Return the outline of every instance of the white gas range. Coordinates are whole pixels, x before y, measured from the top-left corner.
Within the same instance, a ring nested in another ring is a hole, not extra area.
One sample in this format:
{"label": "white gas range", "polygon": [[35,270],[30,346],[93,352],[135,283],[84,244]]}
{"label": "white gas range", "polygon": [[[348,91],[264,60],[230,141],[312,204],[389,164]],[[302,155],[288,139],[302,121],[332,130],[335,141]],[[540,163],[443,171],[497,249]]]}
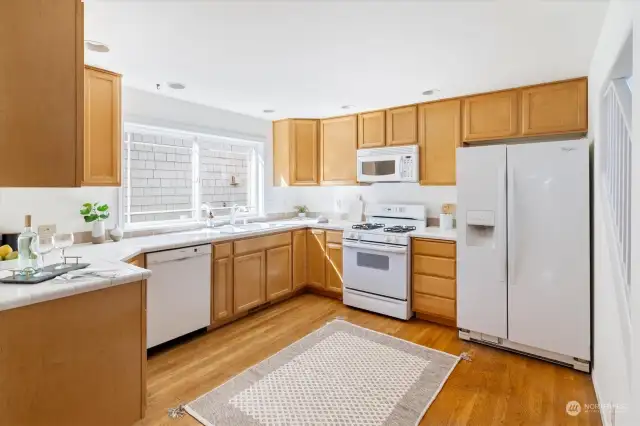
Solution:
{"label": "white gas range", "polygon": [[350,230],[345,230],[343,238],[343,301],[347,305],[403,319],[409,319],[413,314],[411,309],[410,272],[410,238],[408,233],[414,230],[420,230],[425,227],[426,215],[426,207],[419,205],[404,205],[372,204],[365,208],[366,223],[356,225]]}

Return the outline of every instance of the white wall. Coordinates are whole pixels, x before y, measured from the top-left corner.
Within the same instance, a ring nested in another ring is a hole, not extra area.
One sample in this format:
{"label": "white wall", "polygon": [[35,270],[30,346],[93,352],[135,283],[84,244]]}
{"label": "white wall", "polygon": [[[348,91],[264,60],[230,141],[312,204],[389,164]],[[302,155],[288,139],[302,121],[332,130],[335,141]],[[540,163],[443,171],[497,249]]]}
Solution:
{"label": "white wall", "polygon": [[[599,139],[601,128],[599,117],[601,101],[605,83],[619,71],[613,67],[631,30],[635,27],[633,61],[637,70],[640,57],[640,23],[638,12],[640,5],[635,1],[611,0],[599,41],[592,60],[589,75],[590,134],[595,143],[594,192],[594,340],[593,380],[599,404],[621,404],[615,415],[615,425],[639,425],[635,411],[640,407],[639,393],[632,393],[632,387],[638,384],[640,365],[638,348],[634,351],[631,347],[640,340],[640,292],[635,290],[629,308],[620,285],[621,279],[611,260],[600,187],[600,171],[599,167],[600,151]],[[640,288],[638,257],[640,223],[636,219],[631,225],[637,235],[632,235],[632,288]],[[639,217],[640,158],[638,149],[634,148],[633,167],[636,171],[633,177],[632,218]],[[633,84],[634,102],[633,109],[640,112],[640,85],[636,77]],[[606,425],[611,424],[611,410],[605,407],[601,413]],[[633,128],[640,129],[639,115],[634,113]],[[633,142],[637,144],[637,130]]]}
{"label": "white wall", "polygon": [[[124,120],[149,125],[242,138],[265,142],[271,131],[271,123],[261,119],[171,98],[157,94],[124,87],[122,99]],[[18,232],[22,230],[25,214],[32,214],[34,226],[56,223],[59,230],[78,231],[90,230],[90,226],[85,224],[78,212],[82,203],[99,201],[110,204],[113,216],[107,223],[107,228],[112,227],[116,220],[118,209],[118,188],[96,188],[86,187],[84,188],[0,188],[0,232]]]}

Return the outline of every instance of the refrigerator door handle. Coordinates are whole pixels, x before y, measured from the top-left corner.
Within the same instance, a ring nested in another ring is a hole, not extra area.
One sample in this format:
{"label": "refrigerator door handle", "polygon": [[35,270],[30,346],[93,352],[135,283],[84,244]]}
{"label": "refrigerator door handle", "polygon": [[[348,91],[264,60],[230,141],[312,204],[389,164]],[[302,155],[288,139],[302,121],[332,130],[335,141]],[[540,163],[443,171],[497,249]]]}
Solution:
{"label": "refrigerator door handle", "polygon": [[515,176],[513,167],[509,167],[508,172],[507,188],[508,224],[507,228],[508,236],[508,263],[508,277],[509,285],[513,286],[515,285],[516,253],[516,237],[515,206]]}
{"label": "refrigerator door handle", "polygon": [[506,260],[507,258],[507,250],[506,239],[504,235],[505,231],[505,221],[506,207],[505,198],[507,173],[505,164],[499,168],[497,185],[498,195],[497,217],[498,217],[496,232],[496,236],[498,240],[499,253],[504,260],[504,264],[501,265],[501,282],[507,283],[508,268]]}

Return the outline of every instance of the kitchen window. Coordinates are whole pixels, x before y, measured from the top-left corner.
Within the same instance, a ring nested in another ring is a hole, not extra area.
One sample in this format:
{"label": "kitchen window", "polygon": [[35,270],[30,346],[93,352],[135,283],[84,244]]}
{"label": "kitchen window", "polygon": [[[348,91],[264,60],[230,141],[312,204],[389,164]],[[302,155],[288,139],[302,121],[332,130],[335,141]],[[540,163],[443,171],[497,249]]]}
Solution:
{"label": "kitchen window", "polygon": [[261,152],[259,143],[232,138],[125,123],[123,151],[123,185],[121,191],[121,220],[126,229],[156,228],[197,222],[205,213],[200,210],[203,203],[208,204],[217,220],[228,218],[232,206],[237,205],[246,209],[239,216],[258,216],[261,211],[262,197],[260,193],[263,186],[260,177],[261,165],[258,160]]}

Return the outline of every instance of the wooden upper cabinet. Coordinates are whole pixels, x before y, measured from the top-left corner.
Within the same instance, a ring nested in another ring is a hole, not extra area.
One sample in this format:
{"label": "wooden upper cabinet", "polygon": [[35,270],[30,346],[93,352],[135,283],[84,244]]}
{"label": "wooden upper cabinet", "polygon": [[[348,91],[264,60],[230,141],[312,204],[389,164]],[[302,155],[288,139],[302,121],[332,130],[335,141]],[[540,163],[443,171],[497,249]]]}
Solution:
{"label": "wooden upper cabinet", "polygon": [[503,139],[516,137],[520,134],[519,119],[519,91],[516,89],[506,91],[491,93],[464,98],[463,117],[463,141],[468,142],[486,140]]}
{"label": "wooden upper cabinet", "polygon": [[356,166],[357,134],[357,115],[346,116],[321,120],[320,129],[320,180],[322,185],[339,185],[356,184],[357,179]]}
{"label": "wooden upper cabinet", "polygon": [[415,144],[417,143],[417,106],[413,105],[414,106],[409,106],[391,109],[387,110],[386,115],[386,133],[387,131],[386,144],[389,146]]}
{"label": "wooden upper cabinet", "polygon": [[420,159],[420,183],[424,185],[456,185],[456,148],[461,145],[460,124],[461,100],[455,100],[434,102],[420,105],[418,112],[418,124]]}
{"label": "wooden upper cabinet", "polygon": [[0,20],[0,155],[2,159],[2,176],[0,186],[11,187],[79,187],[81,179],[81,149],[83,137],[83,95],[84,37],[83,2],[79,0],[59,0],[53,1],[22,0],[2,2]]}
{"label": "wooden upper cabinet", "polygon": [[325,288],[325,252],[324,254],[326,237],[325,231],[314,229],[307,230],[307,280],[309,285],[319,288]]}
{"label": "wooden upper cabinet", "polygon": [[358,148],[369,148],[384,147],[386,144],[386,110],[382,110],[380,111],[376,111],[364,113],[358,115]]}
{"label": "wooden upper cabinet", "polygon": [[318,184],[318,120],[294,119],[273,122],[274,172],[274,186],[301,186]]}
{"label": "wooden upper cabinet", "polygon": [[522,90],[522,127],[524,135],[537,135],[582,132],[587,132],[587,79],[582,79],[530,87]]}
{"label": "wooden upper cabinet", "polygon": [[121,180],[122,126],[121,101],[121,75],[92,67],[85,66],[84,81],[84,167],[82,186],[120,186]]}

